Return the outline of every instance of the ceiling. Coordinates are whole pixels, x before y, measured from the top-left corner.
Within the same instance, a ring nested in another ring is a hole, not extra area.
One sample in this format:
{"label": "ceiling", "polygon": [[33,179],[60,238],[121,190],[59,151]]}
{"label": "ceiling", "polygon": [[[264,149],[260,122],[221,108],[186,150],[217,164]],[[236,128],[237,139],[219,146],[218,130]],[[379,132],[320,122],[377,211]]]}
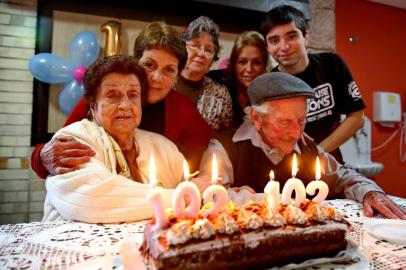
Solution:
{"label": "ceiling", "polygon": [[368,0],[370,1],[378,3],[395,7],[403,9],[406,9],[406,1],[404,0]]}

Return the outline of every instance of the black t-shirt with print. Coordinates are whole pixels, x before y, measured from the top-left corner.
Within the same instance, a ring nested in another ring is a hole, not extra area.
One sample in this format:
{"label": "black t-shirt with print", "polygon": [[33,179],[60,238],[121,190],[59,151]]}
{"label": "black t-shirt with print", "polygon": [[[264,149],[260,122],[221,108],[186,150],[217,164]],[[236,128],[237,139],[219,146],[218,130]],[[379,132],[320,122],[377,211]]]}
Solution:
{"label": "black t-shirt with print", "polygon": [[[345,115],[366,108],[361,95],[348,67],[341,57],[333,53],[321,53],[317,54],[309,54],[309,66],[302,72],[294,75],[309,84],[316,91],[316,99],[309,101],[308,108],[307,122],[305,132],[308,134],[318,143],[331,134],[340,123],[340,115],[343,114]],[[339,148],[332,153],[340,163],[342,158]],[[273,71],[278,71],[276,67]]]}

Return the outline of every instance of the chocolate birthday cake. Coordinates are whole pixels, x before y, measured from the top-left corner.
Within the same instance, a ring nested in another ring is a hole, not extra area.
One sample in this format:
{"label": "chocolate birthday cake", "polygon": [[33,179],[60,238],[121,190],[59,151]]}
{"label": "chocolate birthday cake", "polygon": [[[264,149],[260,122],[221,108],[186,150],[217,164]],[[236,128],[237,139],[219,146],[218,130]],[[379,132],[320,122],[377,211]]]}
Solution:
{"label": "chocolate birthday cake", "polygon": [[164,229],[153,232],[154,218],[146,227],[144,233],[144,241],[140,249],[142,255],[147,265],[155,269],[225,269],[232,268],[243,269],[249,267],[255,269],[284,265],[290,263],[299,263],[308,259],[314,258],[335,256],[339,251],[346,249],[347,243],[345,236],[348,225],[343,219],[341,214],[331,207],[325,207],[311,201],[307,200],[298,208],[292,205],[287,206],[280,204],[277,211],[273,211],[268,208],[266,202],[259,203],[249,202],[242,206],[229,202],[224,210],[215,216],[203,217],[204,212],[212,206],[208,205],[203,206],[197,218],[190,219],[184,218],[177,218],[169,212],[169,225]]}

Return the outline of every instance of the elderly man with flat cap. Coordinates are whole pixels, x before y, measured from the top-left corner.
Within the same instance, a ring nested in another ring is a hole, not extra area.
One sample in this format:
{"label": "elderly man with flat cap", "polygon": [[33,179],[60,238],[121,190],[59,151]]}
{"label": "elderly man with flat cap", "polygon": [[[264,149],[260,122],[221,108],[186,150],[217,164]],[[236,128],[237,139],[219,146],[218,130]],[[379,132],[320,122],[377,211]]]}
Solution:
{"label": "elderly man with flat cap", "polygon": [[293,152],[297,154],[299,171],[296,176],[306,184],[315,179],[315,159],[319,156],[323,170],[322,178],[329,186],[329,198],[343,198],[352,199],[363,203],[365,215],[371,217],[376,211],[389,218],[395,218],[406,219],[406,213],[386,196],[383,190],[373,181],[351,169],[337,162],[334,157],[324,151],[314,142],[303,135],[306,122],[307,104],[307,99],[314,98],[315,94],[313,89],[300,79],[286,73],[277,72],[260,75],[248,86],[248,93],[251,104],[249,119],[238,128],[232,138],[225,136],[218,136],[210,142],[209,147],[205,153],[200,168],[203,175],[210,175],[212,154],[216,154],[219,165],[219,174],[222,184],[233,187],[241,187],[248,186],[256,192],[261,193],[269,180],[269,174],[272,169],[275,174],[275,180],[279,181],[282,188],[286,181],[291,177]]}

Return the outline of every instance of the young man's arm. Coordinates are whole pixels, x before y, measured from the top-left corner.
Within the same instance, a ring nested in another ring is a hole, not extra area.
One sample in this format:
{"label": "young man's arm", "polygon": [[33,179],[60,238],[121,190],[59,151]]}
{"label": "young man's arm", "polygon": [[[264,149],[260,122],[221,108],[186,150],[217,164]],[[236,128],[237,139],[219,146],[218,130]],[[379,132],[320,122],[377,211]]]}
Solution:
{"label": "young man's arm", "polygon": [[329,152],[333,151],[343,144],[356,133],[358,129],[362,127],[364,122],[364,109],[357,111],[348,114],[346,118],[329,136],[319,143],[319,145],[324,151]]}

